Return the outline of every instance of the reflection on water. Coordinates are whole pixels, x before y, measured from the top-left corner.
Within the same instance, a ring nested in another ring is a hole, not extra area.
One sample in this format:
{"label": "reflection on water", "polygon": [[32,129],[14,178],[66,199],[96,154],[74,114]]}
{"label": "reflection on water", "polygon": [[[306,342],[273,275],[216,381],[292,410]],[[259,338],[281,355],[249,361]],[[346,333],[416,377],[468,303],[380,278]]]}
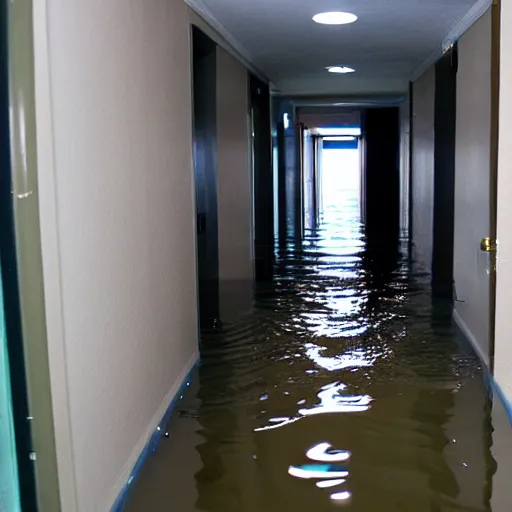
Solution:
{"label": "reflection on water", "polygon": [[[398,243],[375,242],[366,236],[360,221],[356,152],[353,163],[326,165],[324,177],[324,216],[317,229],[308,232],[302,241],[292,240],[278,250],[274,283],[258,288],[252,312],[224,324],[221,330],[203,333],[201,366],[191,387],[169,425],[170,439],[164,439],[137,481],[126,511],[280,512],[285,511],[321,512],[339,509],[366,512],[392,512],[491,511],[491,482],[497,465],[491,454],[492,434],[491,407],[478,359],[453,336],[450,304],[432,302],[425,284],[425,276],[416,275],[407,260],[401,257]],[[336,179],[340,172],[348,173],[345,180]]]}

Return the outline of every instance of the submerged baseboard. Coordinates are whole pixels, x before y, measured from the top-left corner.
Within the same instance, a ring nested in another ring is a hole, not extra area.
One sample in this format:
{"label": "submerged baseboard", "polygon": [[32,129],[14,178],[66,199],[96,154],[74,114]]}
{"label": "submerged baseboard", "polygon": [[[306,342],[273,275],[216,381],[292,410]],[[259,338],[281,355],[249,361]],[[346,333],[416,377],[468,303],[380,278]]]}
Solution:
{"label": "submerged baseboard", "polygon": [[121,512],[125,505],[129,489],[137,477],[149,457],[155,450],[162,436],[174,410],[183,393],[190,384],[190,380],[197,366],[199,359],[197,352],[189,361],[173,385],[153,417],[146,431],[135,447],[128,461],[127,467],[122,473],[113,489],[110,503],[113,504],[107,508],[112,512]]}
{"label": "submerged baseboard", "polygon": [[510,422],[512,425],[512,403],[506,396],[500,386],[491,373],[489,363],[489,359],[488,355],[484,354],[478,342],[458,312],[454,309],[453,314],[454,320],[461,333],[469,344],[473,349],[479,358],[483,366],[488,389],[492,399],[496,395],[504,407],[508,416]]}
{"label": "submerged baseboard", "polygon": [[492,395],[491,396],[495,394],[498,398],[502,404],[507,414],[507,415],[512,427],[512,403],[508,400],[503,391],[501,387],[496,381],[493,376],[490,372],[486,372],[489,386]]}
{"label": "submerged baseboard", "polygon": [[453,313],[453,317],[456,324],[460,330],[463,335],[472,347],[484,365],[486,369],[489,369],[490,363],[488,354],[484,353],[478,341],[469,328],[459,313],[454,309]]}
{"label": "submerged baseboard", "polygon": [[[121,512],[125,504],[128,492],[131,485],[137,477],[145,463],[158,444],[163,434],[177,403],[185,390],[190,384],[191,377],[198,364],[198,355],[194,354],[158,409],[153,418],[146,432],[137,444],[127,465],[127,469],[123,472],[116,485],[114,486],[111,512]],[[453,317],[456,324],[467,341],[476,353],[482,362],[484,367],[491,394],[498,396],[504,407],[512,424],[512,404],[506,397],[501,388],[489,371],[489,358],[482,350],[476,339],[458,312],[454,310]]]}

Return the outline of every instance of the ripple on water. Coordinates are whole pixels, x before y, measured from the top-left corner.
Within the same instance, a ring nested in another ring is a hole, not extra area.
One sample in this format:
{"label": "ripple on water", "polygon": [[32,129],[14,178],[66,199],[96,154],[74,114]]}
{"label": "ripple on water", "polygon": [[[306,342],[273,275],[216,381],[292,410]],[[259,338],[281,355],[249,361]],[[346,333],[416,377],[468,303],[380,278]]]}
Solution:
{"label": "ripple on water", "polygon": [[300,242],[292,239],[277,247],[274,281],[256,287],[253,311],[202,336],[202,361],[191,402],[199,439],[178,438],[175,443],[190,444],[190,453],[197,455],[196,469],[189,474],[195,484],[197,510],[216,512],[273,511],[328,511],[336,501],[363,512],[454,510],[489,511],[490,426],[488,400],[477,359],[456,341],[451,325],[451,304],[433,301],[428,291],[428,276],[416,270],[399,250],[400,242],[375,249],[360,221],[356,189],[333,188],[326,197],[323,221]]}

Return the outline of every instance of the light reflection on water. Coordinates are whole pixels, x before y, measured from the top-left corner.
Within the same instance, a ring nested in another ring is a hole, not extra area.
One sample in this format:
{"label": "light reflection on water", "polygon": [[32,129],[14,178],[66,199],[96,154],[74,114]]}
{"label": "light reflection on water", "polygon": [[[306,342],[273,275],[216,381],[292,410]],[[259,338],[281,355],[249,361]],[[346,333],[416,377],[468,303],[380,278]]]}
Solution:
{"label": "light reflection on water", "polygon": [[[490,452],[491,428],[488,398],[477,359],[454,339],[450,305],[430,300],[424,276],[418,275],[392,242],[387,248],[366,238],[361,224],[355,175],[343,182],[334,179],[339,167],[327,165],[324,177],[325,190],[323,222],[300,242],[292,239],[278,250],[274,283],[257,289],[253,312],[224,325],[221,330],[203,334],[202,363],[194,384],[168,428],[178,433],[158,449],[167,452],[162,471],[171,476],[158,486],[158,470],[149,468],[136,489],[127,510],[167,510],[168,501],[159,501],[159,493],[190,499],[175,510],[220,512],[329,511],[339,502],[349,510],[368,512],[490,511],[490,487],[495,464]],[[187,454],[177,461],[177,452]],[[354,174],[353,162],[346,167]],[[148,506],[149,495],[155,500]]]}

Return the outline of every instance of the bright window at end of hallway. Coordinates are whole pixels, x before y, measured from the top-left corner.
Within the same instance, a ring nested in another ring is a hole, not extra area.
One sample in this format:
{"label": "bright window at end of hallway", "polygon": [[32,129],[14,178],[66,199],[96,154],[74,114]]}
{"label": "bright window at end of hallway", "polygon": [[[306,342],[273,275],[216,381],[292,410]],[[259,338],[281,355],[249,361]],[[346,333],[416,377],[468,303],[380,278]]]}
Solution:
{"label": "bright window at end of hallway", "polygon": [[7,351],[7,342],[4,318],[4,304],[2,292],[2,284],[0,279],[0,512],[21,512],[15,440],[10,379],[10,374],[9,361]]}

